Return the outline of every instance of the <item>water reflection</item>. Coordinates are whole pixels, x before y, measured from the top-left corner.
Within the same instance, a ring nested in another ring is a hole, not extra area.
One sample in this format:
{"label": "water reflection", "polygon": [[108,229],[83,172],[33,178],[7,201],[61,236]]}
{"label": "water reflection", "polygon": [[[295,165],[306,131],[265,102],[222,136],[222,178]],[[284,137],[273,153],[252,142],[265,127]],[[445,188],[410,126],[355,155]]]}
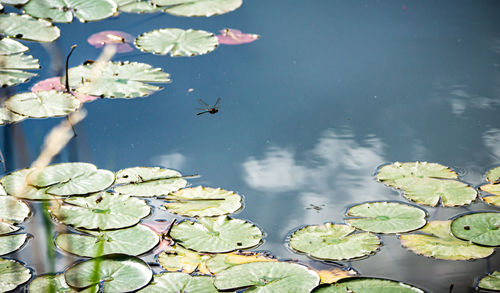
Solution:
{"label": "water reflection", "polygon": [[171,153],[157,156],[152,159],[151,162],[153,165],[171,169],[182,170],[185,165],[187,161],[187,160],[186,156],[178,152],[175,152]]}

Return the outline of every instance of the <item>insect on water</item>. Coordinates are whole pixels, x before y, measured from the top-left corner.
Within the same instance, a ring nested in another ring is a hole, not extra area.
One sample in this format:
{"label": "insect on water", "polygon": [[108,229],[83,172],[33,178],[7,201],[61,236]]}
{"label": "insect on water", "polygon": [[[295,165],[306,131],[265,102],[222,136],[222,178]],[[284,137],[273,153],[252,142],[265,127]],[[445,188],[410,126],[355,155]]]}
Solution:
{"label": "insect on water", "polygon": [[203,111],[196,114],[199,115],[206,113],[214,114],[218,112],[220,107],[219,104],[221,100],[221,98],[219,97],[216,102],[213,106],[211,106],[200,99],[198,100],[199,102],[204,108],[198,108],[196,109],[201,110]]}

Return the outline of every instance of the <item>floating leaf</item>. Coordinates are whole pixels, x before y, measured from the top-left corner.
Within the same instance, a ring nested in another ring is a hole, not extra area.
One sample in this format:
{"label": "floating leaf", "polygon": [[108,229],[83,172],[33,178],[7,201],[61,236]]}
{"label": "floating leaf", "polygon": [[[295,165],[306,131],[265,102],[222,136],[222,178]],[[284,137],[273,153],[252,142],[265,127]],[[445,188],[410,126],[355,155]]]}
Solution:
{"label": "floating leaf", "polygon": [[193,29],[184,30],[176,28],[166,28],[143,33],[135,41],[136,47],[142,51],[156,54],[165,55],[169,52],[172,57],[179,56],[194,56],[208,53],[214,50],[218,45],[218,40],[212,33],[200,30],[191,30]]}
{"label": "floating leaf", "polygon": [[484,258],[490,255],[494,252],[493,248],[478,246],[466,241],[461,240],[453,236],[450,230],[451,221],[430,221],[423,228],[417,231],[426,234],[409,234],[401,235],[400,238],[402,246],[407,248],[417,254],[439,259],[452,260],[467,260],[471,259]]}
{"label": "floating leaf", "polygon": [[211,274],[217,274],[231,267],[242,264],[246,263],[261,262],[275,262],[279,261],[272,256],[264,252],[238,251],[234,252],[214,255],[205,261],[205,266]]}
{"label": "floating leaf", "polygon": [[216,253],[227,252],[239,249],[243,249],[253,247],[259,244],[263,235],[259,228],[250,223],[240,219],[232,219],[226,216],[222,216],[216,218],[200,217],[197,222],[185,220],[176,225],[171,228],[170,235],[176,242],[186,248],[195,250],[195,251]]}
{"label": "floating leaf", "polygon": [[294,232],[290,237],[289,244],[295,250],[307,254],[315,258],[327,260],[337,260],[350,259],[365,256],[374,253],[378,248],[380,244],[379,238],[371,233],[367,232],[351,234],[355,231],[355,228],[347,225],[339,224],[328,223],[321,225],[317,225],[307,226]]}
{"label": "floating leaf", "polygon": [[116,12],[117,7],[116,3],[111,0],[87,0],[83,1],[79,0],[53,0],[49,1],[45,0],[30,0],[27,4],[22,7],[25,13],[37,18],[47,19],[53,22],[71,23],[73,19],[73,15],[83,22],[102,20],[111,16]]}
{"label": "floating leaf", "polygon": [[476,244],[488,246],[500,246],[500,213],[496,212],[477,212],[475,213],[462,215],[454,219],[451,224],[451,231],[455,237],[472,242]]}
{"label": "floating leaf", "polygon": [[4,107],[0,107],[0,125],[2,125],[10,123],[14,123],[19,122],[28,117],[20,115],[19,115],[15,113]]}
{"label": "floating leaf", "polygon": [[162,11],[163,9],[153,4],[152,4],[150,0],[113,0],[117,3],[119,12],[120,11],[130,13],[152,13]]}
{"label": "floating leaf", "polygon": [[56,274],[41,275],[36,278],[30,283],[28,288],[30,293],[46,292],[63,293],[95,293],[99,292],[99,286],[95,285],[88,288],[80,291],[70,288],[65,281],[64,274],[60,273]]}
{"label": "floating leaf", "polygon": [[373,278],[352,278],[350,279],[345,279],[326,287],[319,287],[312,292],[315,293],[340,293],[344,292],[369,293],[379,292],[410,293],[425,293],[423,290],[405,283],[401,282],[383,279]]}
{"label": "floating leaf", "polygon": [[121,170],[116,173],[116,184],[122,184],[113,188],[117,193],[133,196],[149,197],[166,195],[170,193],[186,186],[187,182],[180,173],[174,170],[166,169],[155,167],[134,167]]}
{"label": "floating leaf", "polygon": [[120,31],[101,31],[101,32],[93,34],[87,39],[88,43],[96,48],[101,48],[105,46],[114,46],[117,53],[131,52],[134,48],[129,44],[134,41],[134,37],[127,33]]}
{"label": "floating leaf", "polygon": [[74,112],[81,106],[81,102],[76,98],[70,94],[54,91],[45,91],[47,92],[29,93],[23,93],[12,96],[5,101],[5,106],[10,110],[18,114],[34,118],[41,118],[65,116],[72,112]]}
{"label": "floating leaf", "polygon": [[[27,238],[27,233],[22,233],[24,234],[14,234],[12,235],[0,236],[0,255],[5,255],[17,250],[25,243]],[[1,283],[2,277],[1,279],[0,277],[0,285]],[[0,272],[0,276],[1,278],[1,274]]]}
{"label": "floating leaf", "polygon": [[27,72],[23,70],[30,69],[39,69],[40,67],[37,60],[30,55],[18,54],[13,55],[0,55],[0,86],[5,87],[14,85],[25,82],[30,78],[37,75],[34,73]]}
{"label": "floating leaf", "polygon": [[132,226],[138,223],[140,219],[146,217],[150,212],[150,207],[142,200],[124,195],[114,194],[105,192],[91,195],[87,197],[72,197],[64,200],[65,204],[51,209],[52,214],[60,221],[65,224],[74,226],[80,228],[105,230],[122,228]]}
{"label": "floating leaf", "polygon": [[14,5],[20,5],[24,4],[30,0],[1,0],[0,2],[5,4]]}
{"label": "floating leaf", "polygon": [[458,175],[447,167],[437,163],[419,162],[413,162],[401,163],[397,162],[393,164],[384,166],[377,172],[377,179],[387,185],[398,188],[404,189],[406,185],[407,179],[420,178],[457,179]]}
{"label": "floating leaf", "polygon": [[10,196],[0,196],[0,235],[10,233],[19,230],[19,227],[14,225],[22,222],[29,216],[30,210],[27,204],[20,200]]}
{"label": "floating leaf", "polygon": [[197,16],[203,16],[207,17],[226,13],[238,9],[242,4],[242,0],[152,0],[153,3],[159,6],[170,6],[164,11],[173,15],[190,17]]}
{"label": "floating leaf", "polygon": [[346,278],[351,278],[357,275],[356,271],[352,269],[334,268],[333,269],[325,270],[316,270],[316,271],[320,277],[321,283],[322,284],[330,284]]}
{"label": "floating leaf", "polygon": [[0,34],[11,37],[30,41],[47,42],[55,41],[60,35],[60,30],[49,22],[45,20],[37,19],[27,15],[19,15],[12,13],[8,14],[0,14]]}
{"label": "floating leaf", "polygon": [[251,287],[246,291],[255,293],[260,292],[286,293],[293,292],[309,292],[319,284],[319,277],[316,272],[310,270],[306,267],[295,263],[279,262],[257,262],[238,265],[223,271],[216,275],[214,284],[219,290],[240,289],[238,288]]}
{"label": "floating leaf", "polygon": [[137,225],[129,228],[110,231],[103,231],[99,232],[93,231],[81,231],[88,235],[82,234],[67,233],[59,234],[56,239],[56,244],[65,251],[81,256],[92,257],[115,253],[121,253],[131,255],[137,255],[142,254],[150,250],[159,243],[159,236],[150,229],[142,225]]}
{"label": "floating leaf", "polygon": [[99,72],[99,78],[91,81],[90,80],[93,64],[87,64],[74,67],[69,70],[70,83],[70,87],[78,93],[95,96],[114,98],[122,98],[143,97],[161,89],[161,87],[150,85],[145,82],[158,83],[165,83],[170,82],[169,74],[164,72],[159,68],[154,68],[150,65],[142,63],[132,62],[108,62]]}
{"label": "floating leaf", "polygon": [[229,214],[234,212],[241,208],[241,196],[231,191],[224,190],[219,188],[209,188],[201,186],[191,188],[185,188],[177,191],[166,196],[167,203],[164,205],[169,212],[189,217],[218,216]]}
{"label": "floating leaf", "polygon": [[0,292],[5,292],[13,290],[18,286],[26,282],[31,278],[31,274],[30,270],[25,267],[20,263],[16,261],[0,258]]}
{"label": "floating leaf", "polygon": [[489,170],[486,175],[486,180],[492,183],[496,183],[500,182],[500,166],[494,168]]}
{"label": "floating leaf", "polygon": [[426,224],[426,213],[421,209],[406,204],[395,202],[370,202],[362,204],[356,205],[347,210],[347,216],[356,217],[347,219],[347,223],[361,230],[376,233],[402,233],[418,229],[422,227]]}
{"label": "floating leaf", "polygon": [[84,288],[98,284],[102,282],[102,292],[127,292],[139,289],[147,285],[150,281],[152,277],[152,272],[148,265],[139,258],[120,254],[113,254],[95,258],[82,262],[76,264],[66,270],[65,277],[67,284],[72,287],[79,288]]}
{"label": "floating leaf", "polygon": [[186,249],[181,246],[177,245],[172,246],[168,247],[158,256],[158,260],[160,264],[165,270],[173,272],[177,271],[181,271],[189,274],[193,272],[197,269],[203,273],[208,274],[205,264],[204,265],[205,261],[211,258],[211,255],[207,254],[201,254],[191,250]]}
{"label": "floating leaf", "polygon": [[151,284],[146,287],[138,292],[145,293],[170,293],[185,292],[208,293],[216,293],[218,292],[214,285],[211,277],[207,276],[191,276],[185,273],[177,272],[175,273],[163,273],[158,275],[154,275],[154,278]]}
{"label": "floating leaf", "polygon": [[220,44],[231,45],[236,45],[254,42],[258,39],[259,39],[259,35],[255,34],[251,34],[243,33],[239,30],[233,29],[225,29],[218,31],[221,33],[218,35],[216,35]]}
{"label": "floating leaf", "polygon": [[444,180],[429,178],[414,178],[406,180],[404,194],[407,198],[418,203],[432,206],[436,206],[440,199],[443,206],[449,207],[450,206],[457,206],[469,204],[477,197],[477,193],[475,189],[464,183],[454,180]]}
{"label": "floating leaf", "polygon": [[500,183],[497,183],[493,184],[487,184],[480,186],[481,190],[491,194],[493,194],[494,195],[487,196],[483,196],[482,199],[486,202],[495,206],[500,207]]}
{"label": "floating leaf", "polygon": [[[47,91],[54,90],[60,92],[65,92],[66,90],[65,86],[61,84],[61,78],[59,77],[53,77],[41,81],[35,84],[31,89],[32,93],[37,93],[41,91]],[[98,98],[99,97],[82,94],[76,92],[72,92],[70,93],[83,103],[86,102],[92,101]]]}
{"label": "floating leaf", "polygon": [[491,290],[500,290],[500,273],[499,271],[495,271],[490,274],[480,279],[478,286],[480,289]]}
{"label": "floating leaf", "polygon": [[0,182],[5,189],[8,194],[16,197],[29,199],[34,200],[41,200],[54,199],[54,196],[46,193],[47,188],[43,188],[39,189],[33,186],[29,185],[26,177],[34,169],[22,169],[11,173],[1,178]]}
{"label": "floating leaf", "polygon": [[29,50],[29,48],[25,46],[21,43],[10,38],[4,38],[0,39],[0,56],[3,55],[9,55],[21,53],[25,52]]}

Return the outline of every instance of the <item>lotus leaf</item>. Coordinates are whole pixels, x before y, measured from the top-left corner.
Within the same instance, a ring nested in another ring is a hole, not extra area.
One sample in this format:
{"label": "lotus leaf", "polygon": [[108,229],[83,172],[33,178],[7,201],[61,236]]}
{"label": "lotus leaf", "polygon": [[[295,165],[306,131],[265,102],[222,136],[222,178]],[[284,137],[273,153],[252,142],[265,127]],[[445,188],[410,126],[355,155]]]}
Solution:
{"label": "lotus leaf", "polygon": [[159,236],[149,228],[143,225],[137,225],[129,228],[109,231],[104,231],[100,232],[84,230],[87,235],[81,234],[67,233],[59,234],[56,239],[56,244],[65,251],[81,256],[92,257],[115,253],[121,253],[131,255],[137,255],[142,254],[150,250],[159,243]]}
{"label": "lotus leaf", "polygon": [[82,262],[76,264],[66,270],[65,275],[66,282],[69,286],[77,288],[84,288],[98,284],[102,282],[102,292],[127,292],[139,289],[147,285],[152,278],[152,272],[148,265],[139,258],[121,254],[113,254],[95,258]]}
{"label": "lotus leaf", "polygon": [[154,278],[151,284],[137,292],[146,293],[170,293],[185,292],[208,293],[216,293],[218,292],[214,285],[211,277],[207,276],[191,276],[185,273],[179,272],[173,273],[163,273],[158,275],[154,275]]}
{"label": "lotus leaf", "polygon": [[478,286],[480,289],[493,290],[500,290],[500,272],[496,271],[495,271],[490,274],[480,279]]}
{"label": "lotus leaf", "polygon": [[36,118],[45,118],[50,117],[65,116],[72,112],[76,111],[81,106],[81,102],[71,94],[54,91],[42,91],[44,92],[32,93],[33,92],[19,94],[12,96],[5,101],[5,106],[11,111],[21,115]]}
{"label": "lotus leaf", "polygon": [[82,22],[102,20],[111,16],[116,12],[117,6],[115,2],[111,0],[87,0],[83,1],[79,0],[30,0],[27,4],[23,6],[25,13],[37,18],[47,19],[53,22],[71,23],[73,19],[73,14]]}
{"label": "lotus leaf", "polygon": [[181,271],[189,274],[197,270],[204,274],[209,274],[208,270],[205,265],[205,261],[213,257],[209,254],[201,254],[191,250],[186,249],[178,245],[174,245],[169,247],[158,256],[158,260],[160,264],[165,270],[173,272],[177,271]]}
{"label": "lotus leaf", "polygon": [[28,117],[20,115],[19,115],[15,113],[4,107],[0,107],[0,125],[4,125],[5,124],[18,122],[23,120]]}
{"label": "lotus leaf", "polygon": [[[5,255],[17,250],[25,243],[27,238],[27,233],[22,233],[24,234],[17,234],[2,236],[0,236],[0,255]],[[1,281],[2,279],[3,278],[0,278]],[[1,273],[0,276],[1,277]]]}
{"label": "lotus leaf", "polygon": [[320,287],[314,290],[313,293],[340,293],[344,292],[346,293],[350,292],[363,293],[414,293],[418,292],[421,293],[426,292],[411,285],[396,281],[382,279],[372,278],[354,278],[342,280],[330,286],[324,287]]}
{"label": "lotus leaf", "polygon": [[105,230],[122,228],[132,226],[138,223],[140,219],[146,217],[150,212],[150,207],[142,200],[124,195],[114,194],[105,192],[91,195],[87,197],[72,197],[64,200],[65,204],[52,208],[51,212],[58,220],[67,225],[71,225],[80,228]]}
{"label": "lotus leaf", "polygon": [[30,210],[27,204],[22,201],[10,196],[0,196],[0,235],[16,231],[20,228],[12,224],[17,224],[22,222],[29,216]]}
{"label": "lotus leaf", "polygon": [[92,286],[83,290],[76,290],[69,287],[66,282],[63,273],[55,274],[43,275],[39,276],[30,283],[28,288],[30,293],[46,292],[65,293],[95,293],[99,292],[99,286],[97,285]]}
{"label": "lotus leaf", "polygon": [[441,198],[441,205],[448,207],[451,206],[457,206],[469,204],[477,197],[477,193],[475,189],[464,183],[454,180],[444,180],[429,178],[416,178],[408,180],[404,192],[405,197],[417,203],[432,206],[436,206]]}
{"label": "lotus leaf", "polygon": [[0,258],[0,292],[5,292],[13,290],[18,286],[26,282],[31,278],[31,274],[30,270],[17,261]]}
{"label": "lotus leaf", "polygon": [[165,195],[177,190],[186,186],[187,182],[180,173],[174,170],[160,168],[156,167],[152,168],[146,167],[135,167],[121,170],[116,173],[116,184],[122,184],[113,188],[117,193],[133,196],[149,197]]}
{"label": "lotus leaf", "polygon": [[3,55],[9,55],[21,53],[25,52],[29,50],[29,48],[25,46],[21,43],[10,38],[4,38],[0,40],[0,56]]}
{"label": "lotus leaf", "polygon": [[219,253],[226,252],[253,247],[259,244],[263,235],[260,229],[254,225],[241,219],[232,219],[226,216],[214,218],[202,217],[195,222],[185,220],[172,227],[170,231],[170,236],[179,244],[186,248],[202,252]]}
{"label": "lotus leaf", "polygon": [[123,12],[132,13],[152,13],[160,11],[164,10],[163,9],[153,4],[152,4],[150,0],[114,0],[118,6],[118,10]]}
{"label": "lotus leaf", "polygon": [[39,189],[28,184],[27,177],[30,172],[32,172],[32,169],[22,169],[11,173],[1,178],[0,182],[3,186],[8,194],[16,197],[29,199],[34,200],[41,200],[54,199],[55,197],[51,195],[46,193],[47,188],[43,188]]}
{"label": "lotus leaf", "polygon": [[207,17],[226,13],[238,9],[242,4],[242,0],[152,0],[153,3],[159,6],[169,6],[165,11],[169,13],[174,15],[191,17],[196,16],[203,16]]}
{"label": "lotus leaf", "polygon": [[7,36],[25,40],[43,42],[51,42],[56,40],[60,35],[60,30],[49,22],[45,20],[40,20],[27,15],[19,15],[11,13],[9,14],[0,14],[0,34]]}
{"label": "lotus leaf", "polygon": [[241,196],[231,191],[224,190],[219,188],[209,188],[201,186],[191,188],[185,188],[177,191],[166,196],[167,203],[164,205],[169,212],[189,217],[218,216],[233,213],[242,207]]}
{"label": "lotus leaf", "polygon": [[417,254],[439,259],[452,260],[464,260],[484,258],[490,255],[494,252],[494,248],[478,246],[467,241],[461,240],[453,236],[450,229],[451,220],[447,221],[433,221],[429,222],[421,229],[417,231],[426,234],[411,234],[401,235],[400,239],[402,246]]}
{"label": "lotus leaf", "polygon": [[135,41],[136,47],[142,51],[156,54],[165,55],[169,52],[172,57],[179,56],[193,56],[205,54],[215,50],[218,45],[218,40],[212,33],[200,30],[191,30],[193,29],[184,30],[176,28],[165,28],[141,34]]}
{"label": "lotus leaf", "polygon": [[455,237],[472,242],[476,244],[488,246],[500,246],[500,213],[496,212],[477,212],[475,213],[462,215],[454,219],[451,225],[451,231]]}
{"label": "lotus leaf", "polygon": [[459,178],[456,173],[447,167],[437,163],[419,162],[411,162],[403,163],[397,162],[393,164],[384,166],[377,172],[377,179],[387,185],[398,188],[403,189],[408,178],[428,178],[451,179]]}
{"label": "lotus leaf", "polygon": [[315,258],[327,260],[337,260],[350,259],[365,256],[375,252],[378,248],[380,244],[379,238],[371,233],[367,232],[351,234],[355,231],[355,228],[347,225],[339,224],[327,223],[322,225],[307,226],[294,232],[290,237],[289,244],[295,250],[307,254]]}
{"label": "lotus leaf", "polygon": [[356,217],[347,219],[347,223],[361,230],[376,233],[402,233],[418,229],[424,226],[426,222],[425,218],[426,214],[424,210],[406,204],[395,202],[370,202],[353,206],[347,210],[347,216]]}
{"label": "lotus leaf", "polygon": [[170,82],[169,74],[164,72],[159,68],[154,68],[150,65],[136,62],[109,62],[98,72],[99,78],[91,81],[93,64],[86,64],[71,68],[69,71],[70,82],[70,87],[78,93],[95,96],[114,98],[129,98],[146,96],[161,89],[161,87],[150,85],[145,82],[158,83],[165,83]]}
{"label": "lotus leaf", "polygon": [[486,175],[486,180],[492,183],[496,183],[500,182],[500,166],[494,168],[489,170]]}
{"label": "lotus leaf", "polygon": [[319,284],[319,277],[317,273],[299,264],[283,262],[258,262],[242,264],[232,267],[217,274],[215,279],[214,284],[219,290],[238,289],[238,288],[251,287],[246,291],[255,293],[260,292],[286,293],[293,292],[309,292]]}
{"label": "lotus leaf", "polygon": [[30,55],[18,54],[0,56],[0,86],[5,87],[14,85],[25,82],[30,78],[37,74],[24,71],[22,70],[29,69],[36,69],[40,68],[38,60],[34,58]]}

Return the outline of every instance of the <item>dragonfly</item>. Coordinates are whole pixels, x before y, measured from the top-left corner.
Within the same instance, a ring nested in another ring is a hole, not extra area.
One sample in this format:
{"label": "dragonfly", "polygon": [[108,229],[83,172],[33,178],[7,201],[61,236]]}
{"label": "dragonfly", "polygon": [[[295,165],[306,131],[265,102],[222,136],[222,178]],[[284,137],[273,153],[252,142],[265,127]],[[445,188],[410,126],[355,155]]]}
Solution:
{"label": "dragonfly", "polygon": [[198,108],[196,109],[201,110],[203,111],[196,114],[199,115],[206,113],[214,114],[218,112],[220,107],[219,104],[221,100],[221,98],[219,97],[216,102],[212,107],[201,99],[198,100],[198,102],[205,108]]}

